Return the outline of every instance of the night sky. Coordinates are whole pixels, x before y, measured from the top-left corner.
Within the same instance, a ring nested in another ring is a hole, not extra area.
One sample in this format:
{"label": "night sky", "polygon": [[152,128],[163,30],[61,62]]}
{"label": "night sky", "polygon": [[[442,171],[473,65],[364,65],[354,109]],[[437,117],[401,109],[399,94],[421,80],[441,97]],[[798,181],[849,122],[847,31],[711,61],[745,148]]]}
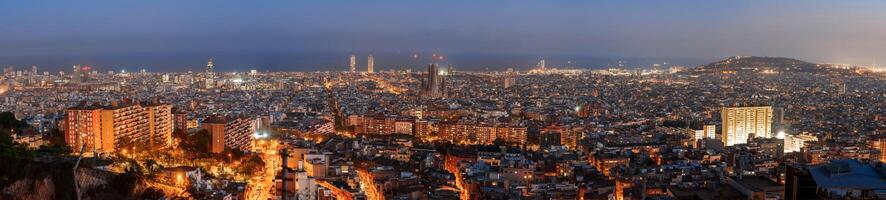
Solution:
{"label": "night sky", "polygon": [[665,62],[687,65],[696,65],[735,55],[784,56],[819,62],[836,62],[866,65],[886,62],[886,1],[869,0],[849,1],[790,0],[782,1],[743,0],[739,1],[499,1],[495,0],[473,1],[374,1],[364,0],[342,1],[237,1],[217,0],[195,1],[166,0],[138,1],[23,1],[0,1],[0,66],[28,67],[33,64],[44,70],[66,69],[75,64],[86,64],[109,70],[147,68],[151,71],[201,70],[208,57],[214,57],[218,68],[225,71],[268,70],[345,70],[349,54],[357,54],[360,65],[365,69],[365,57],[370,53],[376,54],[376,67],[383,69],[421,69],[423,61],[410,60],[412,53],[427,55],[436,52],[448,55],[447,62],[464,69],[525,68],[544,58],[549,65],[599,68],[623,60],[634,66]]}

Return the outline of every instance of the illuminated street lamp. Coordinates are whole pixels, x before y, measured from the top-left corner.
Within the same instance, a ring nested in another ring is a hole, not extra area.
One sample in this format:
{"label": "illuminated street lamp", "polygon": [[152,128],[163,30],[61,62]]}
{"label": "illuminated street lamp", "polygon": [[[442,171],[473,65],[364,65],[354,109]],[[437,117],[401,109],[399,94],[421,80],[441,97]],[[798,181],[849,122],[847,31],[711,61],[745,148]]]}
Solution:
{"label": "illuminated street lamp", "polygon": [[184,184],[184,177],[182,173],[178,173],[176,176],[176,185],[181,186],[185,185]]}

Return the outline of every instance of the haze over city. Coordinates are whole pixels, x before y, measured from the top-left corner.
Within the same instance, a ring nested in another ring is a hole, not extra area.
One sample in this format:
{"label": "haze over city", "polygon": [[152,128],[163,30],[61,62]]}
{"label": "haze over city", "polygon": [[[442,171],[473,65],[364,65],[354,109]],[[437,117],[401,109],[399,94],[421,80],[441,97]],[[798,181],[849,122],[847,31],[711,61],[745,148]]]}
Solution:
{"label": "haze over city", "polygon": [[152,71],[179,71],[183,69],[199,70],[207,56],[218,59],[218,69],[224,71],[244,71],[250,69],[281,71],[303,71],[334,70],[347,65],[344,57],[350,54],[381,54],[377,62],[381,69],[422,68],[412,65],[409,55],[415,53],[430,54],[436,52],[450,54],[448,62],[474,70],[514,68],[523,69],[534,65],[534,60],[546,58],[553,65],[564,66],[568,64],[582,68],[604,68],[622,59],[637,68],[665,62],[689,66],[704,64],[733,55],[779,56],[798,58],[812,61],[868,65],[886,61],[886,29],[882,24],[886,2],[880,1],[628,1],[563,1],[549,2],[527,1],[264,1],[244,5],[238,1],[0,1],[0,65],[38,66],[56,70],[75,65],[91,65],[110,70],[147,68]]}

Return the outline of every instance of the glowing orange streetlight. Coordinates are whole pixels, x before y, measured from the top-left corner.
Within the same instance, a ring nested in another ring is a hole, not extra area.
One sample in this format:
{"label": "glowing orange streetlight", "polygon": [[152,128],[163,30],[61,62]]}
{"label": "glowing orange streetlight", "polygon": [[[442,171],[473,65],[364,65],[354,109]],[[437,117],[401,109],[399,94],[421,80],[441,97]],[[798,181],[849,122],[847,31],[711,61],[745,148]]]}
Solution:
{"label": "glowing orange streetlight", "polygon": [[182,173],[178,173],[176,176],[176,185],[180,185],[178,186],[184,185],[184,177]]}

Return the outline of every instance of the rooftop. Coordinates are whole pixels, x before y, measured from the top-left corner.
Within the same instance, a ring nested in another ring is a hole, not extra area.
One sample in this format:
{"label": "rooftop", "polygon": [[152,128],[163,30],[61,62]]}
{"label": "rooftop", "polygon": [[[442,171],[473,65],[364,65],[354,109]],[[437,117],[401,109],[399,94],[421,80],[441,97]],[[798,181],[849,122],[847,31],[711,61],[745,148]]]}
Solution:
{"label": "rooftop", "polygon": [[886,178],[877,172],[873,167],[863,164],[856,160],[850,160],[835,160],[830,163],[813,167],[810,168],[810,172],[815,180],[819,187],[834,188],[846,188],[869,189],[886,189]]}

